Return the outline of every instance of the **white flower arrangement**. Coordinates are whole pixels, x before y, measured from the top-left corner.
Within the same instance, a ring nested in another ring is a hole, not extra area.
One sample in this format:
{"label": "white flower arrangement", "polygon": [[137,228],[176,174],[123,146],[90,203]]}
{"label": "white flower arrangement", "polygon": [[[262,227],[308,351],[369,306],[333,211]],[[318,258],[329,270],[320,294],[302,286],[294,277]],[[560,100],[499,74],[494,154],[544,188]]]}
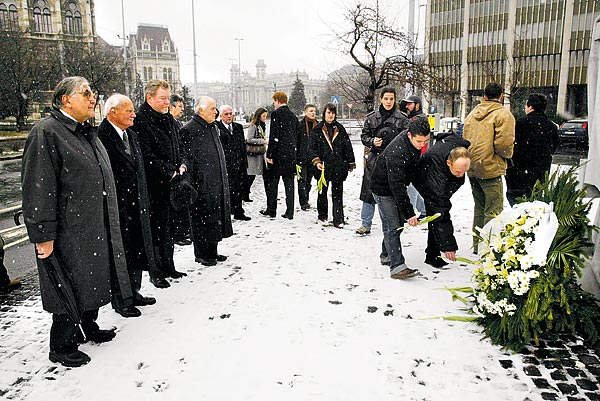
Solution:
{"label": "white flower arrangement", "polygon": [[553,210],[553,205],[538,201],[521,203],[504,211],[479,230],[480,244],[482,256],[472,276],[475,304],[472,312],[481,317],[492,315],[513,315],[517,309],[515,297],[522,297],[530,290],[532,280],[538,278],[546,263],[546,257],[559,224]]}

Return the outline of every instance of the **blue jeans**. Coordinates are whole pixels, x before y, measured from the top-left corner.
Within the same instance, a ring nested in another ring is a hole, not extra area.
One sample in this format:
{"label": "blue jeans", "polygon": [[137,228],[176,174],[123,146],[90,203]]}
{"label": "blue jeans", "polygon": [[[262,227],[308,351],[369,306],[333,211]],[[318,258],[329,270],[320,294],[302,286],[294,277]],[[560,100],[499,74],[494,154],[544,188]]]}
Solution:
{"label": "blue jeans", "polygon": [[380,196],[373,194],[373,195],[378,207],[382,225],[382,229],[384,237],[383,242],[388,255],[390,259],[390,269],[392,270],[396,267],[405,263],[405,259],[402,252],[399,227],[402,227],[404,223],[404,219],[400,216],[394,196]]}
{"label": "blue jeans", "polygon": [[410,184],[407,188],[407,193],[409,197],[411,203],[415,209],[419,212],[421,216],[426,216],[425,204],[423,198],[412,184]]}
{"label": "blue jeans", "polygon": [[361,210],[361,216],[362,226],[370,229],[371,227],[375,211],[375,204],[372,204],[367,202],[363,202]]}

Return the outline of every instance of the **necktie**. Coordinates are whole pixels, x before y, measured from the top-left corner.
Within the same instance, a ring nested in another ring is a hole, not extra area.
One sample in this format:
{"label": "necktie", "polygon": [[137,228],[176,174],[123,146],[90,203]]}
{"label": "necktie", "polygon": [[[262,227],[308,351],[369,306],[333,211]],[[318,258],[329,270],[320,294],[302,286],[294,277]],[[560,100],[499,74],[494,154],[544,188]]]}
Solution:
{"label": "necktie", "polygon": [[228,128],[230,132],[231,134],[232,132],[232,125],[230,124],[228,124]]}
{"label": "necktie", "polygon": [[128,138],[126,131],[123,131],[123,142],[125,149],[125,151],[129,156],[131,152],[130,147],[130,146]]}

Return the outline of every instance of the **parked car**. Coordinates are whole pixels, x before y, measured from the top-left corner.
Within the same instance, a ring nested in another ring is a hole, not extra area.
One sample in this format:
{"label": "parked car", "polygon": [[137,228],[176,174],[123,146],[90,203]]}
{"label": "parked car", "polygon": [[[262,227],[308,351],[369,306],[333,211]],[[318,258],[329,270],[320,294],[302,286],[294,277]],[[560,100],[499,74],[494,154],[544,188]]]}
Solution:
{"label": "parked car", "polygon": [[561,145],[575,145],[576,147],[587,148],[589,143],[588,130],[588,123],[587,119],[572,119],[574,120],[569,120],[560,125],[558,132]]}

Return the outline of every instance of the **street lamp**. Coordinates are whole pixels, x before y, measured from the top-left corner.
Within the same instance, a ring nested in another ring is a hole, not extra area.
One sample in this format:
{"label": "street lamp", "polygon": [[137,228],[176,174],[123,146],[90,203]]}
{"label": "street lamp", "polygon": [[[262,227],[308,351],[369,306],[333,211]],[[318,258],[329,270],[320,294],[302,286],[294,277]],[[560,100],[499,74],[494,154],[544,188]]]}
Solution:
{"label": "street lamp", "polygon": [[241,41],[245,40],[243,39],[245,38],[234,38],[234,40],[238,42],[238,95],[237,93],[238,101],[238,106],[241,110],[241,57]]}

